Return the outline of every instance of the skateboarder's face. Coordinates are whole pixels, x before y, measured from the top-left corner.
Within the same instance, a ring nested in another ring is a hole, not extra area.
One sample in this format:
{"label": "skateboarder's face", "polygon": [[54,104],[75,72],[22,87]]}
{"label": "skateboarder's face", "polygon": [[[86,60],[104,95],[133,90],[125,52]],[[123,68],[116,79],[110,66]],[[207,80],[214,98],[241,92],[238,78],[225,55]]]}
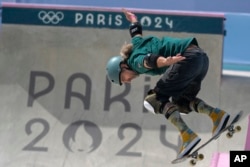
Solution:
{"label": "skateboarder's face", "polygon": [[121,83],[131,83],[131,81],[135,78],[139,76],[136,72],[132,71],[126,64],[121,64],[121,70],[120,79]]}

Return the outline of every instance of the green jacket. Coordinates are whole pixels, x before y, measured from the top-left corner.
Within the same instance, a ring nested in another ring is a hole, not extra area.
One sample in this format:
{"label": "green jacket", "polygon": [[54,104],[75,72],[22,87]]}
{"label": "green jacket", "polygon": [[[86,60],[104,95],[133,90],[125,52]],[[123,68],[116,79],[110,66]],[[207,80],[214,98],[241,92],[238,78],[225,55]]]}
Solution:
{"label": "green jacket", "polygon": [[188,38],[180,38],[166,37],[166,36],[161,39],[158,38],[154,36],[140,37],[142,36],[135,36],[132,40],[133,48],[132,52],[130,56],[127,60],[127,63],[130,68],[140,74],[156,75],[160,75],[164,73],[168,67],[164,67],[155,69],[150,69],[144,68],[143,61],[145,56],[150,53],[163,56],[166,57],[170,56],[174,56],[179,53],[182,53],[190,44],[194,44],[198,46],[198,43],[196,39],[192,37]]}

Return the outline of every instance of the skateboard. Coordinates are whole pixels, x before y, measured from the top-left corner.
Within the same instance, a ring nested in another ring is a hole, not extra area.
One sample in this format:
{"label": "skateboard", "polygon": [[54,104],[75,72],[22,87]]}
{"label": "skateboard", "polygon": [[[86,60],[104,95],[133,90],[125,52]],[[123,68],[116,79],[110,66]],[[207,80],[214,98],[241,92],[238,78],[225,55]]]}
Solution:
{"label": "skateboard", "polygon": [[182,156],[184,157],[178,158],[176,159],[171,162],[173,164],[180,163],[188,159],[189,158],[191,158],[190,163],[192,166],[196,165],[197,161],[202,160],[204,159],[204,155],[199,153],[200,149],[204,148],[205,146],[214,140],[218,139],[221,134],[227,131],[226,137],[227,136],[228,138],[232,138],[234,134],[235,133],[240,131],[241,129],[241,127],[239,125],[235,127],[235,125],[240,119],[243,114],[243,111],[241,111],[237,114],[236,114],[230,124],[229,124],[216,135],[211,138],[208,140],[203,144],[197,148],[193,151],[191,151],[188,155]]}

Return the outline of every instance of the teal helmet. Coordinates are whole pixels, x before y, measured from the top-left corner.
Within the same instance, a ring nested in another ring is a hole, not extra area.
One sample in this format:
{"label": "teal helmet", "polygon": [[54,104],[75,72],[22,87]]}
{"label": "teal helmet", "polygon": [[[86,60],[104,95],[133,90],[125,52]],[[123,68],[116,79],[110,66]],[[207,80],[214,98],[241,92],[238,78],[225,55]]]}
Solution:
{"label": "teal helmet", "polygon": [[120,82],[120,77],[121,69],[120,65],[123,60],[124,59],[120,56],[115,56],[111,58],[108,62],[106,66],[107,73],[108,79],[112,82],[116,84],[122,85],[121,80]]}

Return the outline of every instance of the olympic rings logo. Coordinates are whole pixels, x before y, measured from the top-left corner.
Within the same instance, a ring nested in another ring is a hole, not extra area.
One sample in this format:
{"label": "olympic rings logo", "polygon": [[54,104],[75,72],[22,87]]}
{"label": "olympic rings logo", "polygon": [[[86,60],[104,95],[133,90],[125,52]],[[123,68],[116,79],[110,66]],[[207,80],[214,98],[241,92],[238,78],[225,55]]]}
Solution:
{"label": "olympic rings logo", "polygon": [[40,11],[38,14],[38,18],[43,21],[44,24],[57,24],[64,19],[64,14],[62,12],[58,12],[48,11],[49,12],[44,11]]}

